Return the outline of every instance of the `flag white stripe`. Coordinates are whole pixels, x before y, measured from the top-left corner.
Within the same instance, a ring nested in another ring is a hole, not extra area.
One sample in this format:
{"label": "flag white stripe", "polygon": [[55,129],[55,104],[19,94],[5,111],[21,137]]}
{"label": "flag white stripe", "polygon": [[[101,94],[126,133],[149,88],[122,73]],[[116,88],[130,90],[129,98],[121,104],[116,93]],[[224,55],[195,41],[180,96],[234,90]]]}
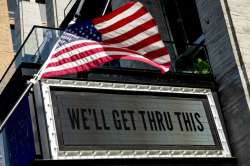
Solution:
{"label": "flag white stripe", "polygon": [[167,63],[171,61],[170,58],[169,54],[159,57],[158,57],[154,59],[153,60],[153,61],[159,64],[163,64]]}
{"label": "flag white stripe", "polygon": [[84,57],[86,58],[79,59],[79,60],[66,63],[59,66],[55,66],[49,67],[46,69],[45,73],[50,72],[58,71],[63,70],[70,68],[76,67],[87,63],[95,60],[96,59],[108,56],[105,52],[98,52],[100,53],[93,54],[90,56]]}
{"label": "flag white stripe", "polygon": [[[61,38],[62,43],[59,43],[58,48],[52,51],[49,62],[43,73],[45,77],[56,75],[62,75],[87,70],[105,62],[113,59],[119,58],[131,60],[138,60],[152,65],[162,70],[169,71],[168,67],[160,64],[165,64],[171,61],[169,55],[155,55],[154,59],[150,58],[146,58],[142,55],[165,48],[164,42],[158,40],[157,34],[159,34],[158,27],[152,24],[151,19],[153,20],[152,16],[146,11],[140,2],[131,2],[133,5],[117,14],[113,18],[107,17],[99,18],[103,21],[95,25],[95,28],[100,31],[110,27],[110,31],[102,35],[103,42],[98,42],[81,38],[82,37],[77,38],[69,34],[64,34]],[[119,41],[113,40],[123,34],[129,33],[132,31],[137,33],[134,36],[130,35],[123,37],[126,38]],[[133,31],[136,27],[149,27],[147,28],[138,29],[142,32]],[[125,23],[117,27],[113,27],[115,23],[121,23]],[[110,40],[112,44],[107,43],[107,40]],[[135,49],[130,51],[129,48],[133,48]],[[141,41],[143,45],[138,45]],[[138,51],[134,48],[139,48]],[[71,30],[69,26],[69,32]],[[95,61],[95,64],[91,63]]]}
{"label": "flag white stripe", "polygon": [[133,21],[132,21],[117,29],[107,33],[106,33],[101,34],[103,35],[102,39],[105,40],[111,39],[119,36],[130,31],[143,24],[147,22],[148,21],[153,19],[151,15],[148,13],[147,13],[142,16],[138,18]]}
{"label": "flag white stripe", "polygon": [[158,34],[158,30],[157,26],[155,26],[151,28],[136,35],[131,38],[129,38],[129,39],[119,43],[111,44],[109,45],[116,47],[128,47],[138,43],[139,42],[156,34]]}
{"label": "flag white stripe", "polygon": [[75,61],[66,63],[59,66],[55,66],[47,67],[45,71],[45,73],[50,72],[58,71],[63,70],[70,68],[76,67],[82,65],[83,65],[90,62],[98,59],[101,58],[114,55],[124,55],[133,57],[138,58],[142,58],[146,60],[148,58],[143,57],[143,56],[131,53],[118,51],[106,51],[104,52],[99,52],[86,57]]}
{"label": "flag white stripe", "polygon": [[73,46],[74,45],[83,44],[81,43],[88,44],[97,44],[98,42],[92,40],[82,39],[77,39],[79,40],[75,41],[65,44],[62,46],[61,46],[52,52],[52,54],[56,54],[54,53],[61,51],[65,49]]}
{"label": "flag white stripe", "polygon": [[[64,45],[60,47],[60,49],[55,50],[53,54],[55,54],[57,52],[64,50],[66,48],[72,47],[72,46],[84,43],[85,44],[95,44],[97,45],[93,45],[87,47],[89,48],[85,48],[81,47],[77,49],[69,51],[67,54],[67,57],[69,57],[76,54],[80,52],[87,51],[85,50],[91,49],[91,46],[92,46],[92,49],[97,48],[102,48],[102,47],[98,42],[90,40],[84,39],[80,40],[78,40]],[[144,54],[148,52],[153,51],[160,48],[165,47],[162,41],[158,41],[139,50],[136,50],[142,54]],[[125,42],[129,42],[132,43],[129,41],[125,41],[119,44],[115,44],[107,45],[105,46],[113,47],[118,47],[116,48],[123,46]],[[52,64],[53,63],[56,62],[56,58],[55,57],[51,59]],[[62,56],[58,56],[57,58],[58,60],[62,59],[64,59],[60,57]],[[66,54],[62,55],[65,56],[66,56]],[[133,40],[132,37],[131,40]],[[136,43],[135,41],[134,44]],[[102,45],[104,46],[106,45]],[[86,47],[85,45],[84,47]]]}
{"label": "flag white stripe", "polygon": [[128,9],[125,11],[119,14],[111,19],[100,23],[95,25],[95,28],[98,30],[104,29],[105,28],[123,19],[127,18],[127,17],[132,15],[137,11],[143,7],[142,4],[137,2],[138,3],[136,3]]}
{"label": "flag white stripe", "polygon": [[[52,57],[51,59],[51,63],[55,63],[66,58],[69,58],[80,53],[90,50],[101,48],[115,48],[117,47],[112,47],[109,45],[104,45],[106,44],[101,45],[98,43],[94,43],[97,45],[89,45],[83,46],[79,48],[66,52],[61,55],[56,57]],[[124,52],[127,52],[125,49]],[[138,54],[139,55],[140,55],[139,51]],[[123,51],[122,49],[121,51]]]}
{"label": "flag white stripe", "polygon": [[160,40],[156,42],[146,46],[147,47],[144,47],[139,50],[136,50],[139,52],[143,54],[145,54],[149,52],[157,50],[161,48],[165,47],[165,46],[161,40]]}
{"label": "flag white stripe", "polygon": [[98,45],[90,45],[81,47],[70,51],[66,53],[63,53],[62,55],[55,57],[54,56],[51,60],[51,63],[53,63],[57,62],[66,58],[69,58],[80,53],[93,49],[103,48],[103,45],[102,47],[99,43]]}

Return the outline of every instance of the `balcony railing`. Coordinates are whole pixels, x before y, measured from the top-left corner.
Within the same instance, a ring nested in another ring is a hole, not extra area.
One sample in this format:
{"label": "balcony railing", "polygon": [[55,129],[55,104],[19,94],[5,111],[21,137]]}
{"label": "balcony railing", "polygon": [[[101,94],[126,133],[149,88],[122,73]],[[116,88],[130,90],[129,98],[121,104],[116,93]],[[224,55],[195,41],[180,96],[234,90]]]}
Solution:
{"label": "balcony railing", "polygon": [[[34,26],[22,45],[21,46],[12,62],[2,77],[0,81],[0,94],[18,67],[23,63],[28,63],[43,64],[47,58],[50,52],[63,31],[59,29],[45,27],[39,26]],[[174,42],[166,41],[165,40],[165,44],[169,51],[170,56],[172,60],[172,65],[170,73],[180,73],[203,74],[211,74],[209,62],[206,49],[203,45],[196,45],[184,44],[185,48],[181,51],[177,49]],[[133,62],[133,65],[129,64],[132,62],[121,61],[119,65],[112,65],[114,64],[100,66],[105,69],[116,68],[126,70],[126,69],[138,70],[155,71],[157,70],[144,64]]]}
{"label": "balcony railing", "polygon": [[41,26],[34,26],[26,38],[23,43],[17,51],[15,56],[3,75],[2,76],[0,80],[0,94],[1,94],[5,86],[6,86],[18,67],[23,63],[37,63],[41,64],[45,61],[53,47],[55,43],[58,39],[62,30],[54,28],[50,28]]}

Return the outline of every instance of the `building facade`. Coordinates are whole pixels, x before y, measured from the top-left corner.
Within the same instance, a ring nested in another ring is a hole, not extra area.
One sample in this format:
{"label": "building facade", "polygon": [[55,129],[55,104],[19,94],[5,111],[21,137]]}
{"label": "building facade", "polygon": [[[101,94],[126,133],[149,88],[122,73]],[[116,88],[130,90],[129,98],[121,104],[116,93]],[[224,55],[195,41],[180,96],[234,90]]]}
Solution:
{"label": "building facade", "polygon": [[[213,93],[213,99],[220,115],[219,122],[213,116],[211,121],[222,123],[222,128],[217,130],[225,133],[225,140],[218,140],[223,144],[227,144],[229,148],[229,153],[221,158],[213,154],[209,157],[211,151],[206,152],[196,159],[195,155],[188,157],[171,157],[147,159],[143,158],[139,161],[129,160],[123,162],[115,157],[111,160],[107,157],[102,160],[112,165],[124,164],[128,165],[135,164],[142,165],[159,164],[163,162],[170,165],[191,165],[197,163],[197,165],[229,165],[246,166],[250,165],[250,94],[250,71],[249,67],[250,41],[249,11],[250,3],[246,0],[216,0],[212,1],[202,0],[191,0],[187,1],[177,0],[140,0],[156,19],[164,43],[168,49],[173,63],[172,71],[166,76],[169,78],[162,78],[145,73],[133,74],[129,72],[128,68],[145,70],[149,66],[140,63],[121,61],[106,66],[116,69],[116,72],[104,68],[98,72],[90,72],[86,74],[79,74],[55,79],[60,80],[69,79],[77,81],[73,85],[78,84],[80,80],[115,83],[111,86],[118,86],[117,82],[128,86],[130,83],[136,84],[138,88],[140,84],[149,85],[156,89],[156,85],[163,86],[193,88],[210,89]],[[0,43],[0,57],[8,57],[6,61],[0,61],[1,65],[0,72],[4,73],[13,56],[13,52],[17,51],[13,44],[19,46],[24,42],[20,51],[23,58],[19,62],[9,80],[3,87],[0,99],[0,106],[5,109],[1,115],[2,121],[23,90],[28,79],[39,69],[39,65],[45,60],[42,56],[48,56],[50,42],[57,39],[56,29],[48,30],[38,28],[34,37],[30,31],[34,24],[56,28],[65,28],[73,18],[79,8],[79,15],[77,20],[91,19],[103,14],[106,3],[95,0],[85,0],[82,7],[78,8],[81,3],[76,0],[60,2],[56,0],[38,1],[33,0],[27,1],[18,1],[15,7],[15,21],[9,17],[7,1],[1,0],[0,11],[1,36]],[[31,116],[31,124],[26,124],[32,126],[34,137],[34,146],[28,146],[30,157],[26,160],[38,160],[34,164],[43,164],[42,159],[53,159],[47,163],[54,165],[53,156],[49,144],[41,134],[48,134],[50,130],[36,124],[46,123],[34,117],[41,115],[38,110],[47,100],[39,98],[38,92],[43,94],[43,91],[35,90],[40,88],[36,86],[29,96],[29,109]],[[125,0],[113,0],[109,5],[106,11],[108,13],[129,1]],[[8,157],[2,159],[2,165],[16,165],[7,160],[12,158],[6,154],[14,147],[5,147],[5,152],[0,150],[1,154]],[[84,163],[100,165],[104,163],[93,160],[83,160],[75,161],[76,165]],[[10,28],[15,26],[16,41],[12,41]],[[13,86],[20,80],[19,92],[14,93]],[[52,83],[45,81],[44,86],[56,86]],[[38,55],[39,60],[33,60],[33,55]],[[3,145],[8,137],[8,133],[3,138]],[[33,62],[31,66],[18,65]],[[12,98],[8,103],[2,100],[7,98]],[[38,99],[45,100],[41,103],[34,100]],[[19,109],[28,107],[24,103]],[[67,86],[71,87],[70,82],[65,81]],[[67,158],[66,162],[70,164],[71,160]],[[96,151],[98,159],[98,153],[102,156],[100,151]],[[71,158],[78,160],[77,155]],[[16,94],[14,98],[9,92]],[[111,156],[117,151],[111,151]],[[44,105],[43,110],[49,109]],[[116,63],[119,63],[119,68],[117,69]],[[29,40],[24,41],[27,35]],[[84,85],[83,89],[90,88]],[[192,153],[188,151],[182,153]],[[35,96],[33,100],[31,96]]]}
{"label": "building facade", "polygon": [[211,2],[203,1],[197,1],[201,21],[206,40],[206,45],[208,49],[210,61],[213,69],[214,77],[218,85],[218,91],[220,98],[222,110],[226,123],[233,153],[240,158],[239,163],[242,165],[249,165],[249,153],[247,148],[242,148],[249,146],[248,135],[249,102],[249,78],[247,73],[249,72],[247,59],[249,52],[249,33],[248,19],[244,19],[250,14],[242,8],[249,8],[249,3],[245,1],[239,2],[229,0],[227,1],[215,1]]}
{"label": "building facade", "polygon": [[11,21],[9,15],[7,1],[4,0],[0,2],[1,3],[1,7],[0,11],[1,11],[0,19],[1,25],[1,37],[2,35],[0,42],[1,42],[0,46],[1,45],[0,49],[1,55],[2,56],[1,59],[5,59],[6,60],[5,62],[1,61],[1,76],[2,76],[8,65],[11,61],[12,60],[14,55],[13,54],[13,45],[11,35],[11,31],[10,29],[11,25]]}

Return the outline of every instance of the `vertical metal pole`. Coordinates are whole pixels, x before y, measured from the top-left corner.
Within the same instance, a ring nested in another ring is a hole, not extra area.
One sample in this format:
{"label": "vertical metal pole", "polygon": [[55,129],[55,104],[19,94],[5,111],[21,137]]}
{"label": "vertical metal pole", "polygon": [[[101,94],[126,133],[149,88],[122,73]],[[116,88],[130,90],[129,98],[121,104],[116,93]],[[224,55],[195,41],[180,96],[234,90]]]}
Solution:
{"label": "vertical metal pole", "polygon": [[103,11],[102,16],[105,15],[106,12],[109,4],[111,1],[112,0],[108,0]]}
{"label": "vertical metal pole", "polygon": [[75,19],[80,16],[80,13],[83,5],[85,1],[86,0],[81,0],[81,2],[80,2],[74,17],[75,17]]}

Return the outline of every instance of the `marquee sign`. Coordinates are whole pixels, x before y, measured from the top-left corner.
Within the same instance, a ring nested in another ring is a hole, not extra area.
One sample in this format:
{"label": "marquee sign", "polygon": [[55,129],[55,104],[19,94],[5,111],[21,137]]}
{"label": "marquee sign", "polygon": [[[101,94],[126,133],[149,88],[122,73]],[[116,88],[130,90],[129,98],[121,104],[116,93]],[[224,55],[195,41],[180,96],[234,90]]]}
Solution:
{"label": "marquee sign", "polygon": [[45,100],[45,108],[52,155],[53,159],[82,158],[104,158],[173,157],[228,157],[230,154],[216,108],[213,99],[211,91],[207,89],[181,88],[175,87],[112,83],[79,81],[66,81],[48,80],[42,82],[42,89]]}
{"label": "marquee sign", "polygon": [[113,149],[125,149],[120,146],[127,146],[130,148],[150,149],[156,146],[162,147],[176,145],[195,145],[214,146],[219,144],[214,139],[208,120],[202,99],[177,98],[146,94],[142,95],[132,94],[118,94],[110,92],[103,93],[97,92],[79,92],[51,90],[52,99],[55,110],[55,120],[62,136],[61,145],[65,147],[70,146],[75,149],[102,149],[102,146],[107,146]]}

